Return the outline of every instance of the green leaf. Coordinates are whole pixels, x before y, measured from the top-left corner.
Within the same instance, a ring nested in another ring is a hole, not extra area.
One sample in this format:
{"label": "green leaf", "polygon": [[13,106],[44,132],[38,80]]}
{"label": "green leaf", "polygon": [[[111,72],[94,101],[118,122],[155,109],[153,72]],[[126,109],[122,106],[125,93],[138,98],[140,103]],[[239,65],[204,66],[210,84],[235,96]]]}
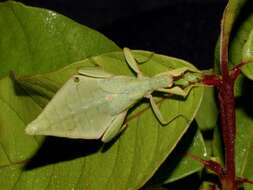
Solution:
{"label": "green leaf", "polygon": [[252,29],[247,40],[243,47],[242,58],[242,62],[249,63],[253,61],[253,31]]}
{"label": "green leaf", "polygon": [[[241,10],[242,12],[238,19],[237,27],[235,29],[235,34],[231,40],[230,51],[229,50],[230,56],[230,62],[231,66],[237,65],[238,64],[242,62],[246,62],[249,63],[251,62],[249,53],[251,52],[252,46],[252,36],[251,32],[253,28],[251,24],[253,20],[253,16],[252,11],[253,11],[252,6],[252,2],[248,1],[247,1],[244,6]],[[252,75],[252,64],[247,64],[242,67],[242,71],[244,75],[251,79],[253,78]]]}
{"label": "green leaf", "polygon": [[197,155],[200,157],[198,158],[208,159],[207,151],[205,145],[201,132],[198,130],[196,125],[192,125],[191,127],[183,137],[180,141],[176,148],[174,149],[172,153],[161,166],[151,180],[151,183],[165,184],[168,183],[173,182],[186,176],[190,175],[203,169],[203,164],[202,164],[198,161],[193,159],[190,155]]}
{"label": "green leaf", "polygon": [[[245,50],[243,48],[245,47],[245,43],[246,43],[248,39],[250,44],[250,33],[253,28],[251,23],[253,22],[252,5],[252,1],[246,0],[241,0],[239,1],[235,0],[232,2],[234,8],[231,10],[235,11],[234,15],[234,19],[237,18],[235,26],[233,29],[233,35],[231,36],[229,50],[229,67],[231,68],[241,63],[243,54],[245,54]],[[242,71],[244,75],[237,78],[235,86],[235,93],[236,97],[241,96],[242,86],[244,82],[246,76],[251,79],[252,77],[252,64],[249,64],[242,67]],[[215,49],[215,70],[217,74],[219,70],[219,51],[220,45],[218,42],[217,45]]]}
{"label": "green leaf", "polygon": [[[225,40],[229,40],[230,45],[229,50],[229,67],[231,68],[235,65],[240,63],[240,61],[235,63],[230,61],[231,57],[231,54],[233,57],[233,53],[239,54],[240,55],[242,51],[237,51],[239,50],[233,51],[231,47],[231,42],[233,41],[234,35],[230,35],[231,33],[232,32],[237,30],[238,22],[241,22],[240,17],[242,15],[244,15],[245,7],[251,7],[251,6],[246,4],[250,4],[250,0],[229,0],[223,14],[221,30],[222,30],[224,35],[222,40],[220,37],[217,42],[217,44],[215,48],[215,60],[214,69],[216,73],[220,73],[220,50],[221,46],[220,42],[225,43],[223,46],[225,45],[226,46],[228,42]],[[243,45],[245,41],[240,44],[241,47]]]}
{"label": "green leaf", "polygon": [[[237,102],[236,117],[236,141],[235,148],[236,154],[235,152],[236,169],[236,173],[238,176],[252,180],[253,178],[252,162],[253,154],[252,155],[253,149],[253,120],[252,107],[251,105],[253,104],[252,100],[252,96],[253,82],[245,77],[243,77],[240,82],[241,88],[237,90],[240,94],[240,97],[237,97],[236,104]],[[244,189],[247,190],[253,190],[253,188],[252,184],[244,184]]]}
{"label": "green leaf", "polygon": [[224,32],[224,34],[229,36],[232,30],[233,24],[234,26],[235,21],[238,16],[240,12],[240,11],[247,0],[229,0],[224,12],[223,17],[223,24],[222,28]]}
{"label": "green leaf", "polygon": [[[214,68],[217,73],[220,72],[220,67],[221,67],[220,63],[220,59],[222,59],[221,55],[220,57],[220,53],[221,53],[225,54],[222,56],[226,56],[227,52],[226,52],[230,44],[231,33],[236,20],[241,10],[247,1],[248,0],[229,0],[223,13],[223,15],[221,25],[221,31],[219,40],[215,50],[216,57],[215,60],[215,64]],[[229,68],[231,66],[230,62],[229,64]]]}
{"label": "green leaf", "polygon": [[242,62],[246,63],[247,64],[243,66],[242,70],[245,75],[252,80],[253,78],[253,63],[252,65],[253,61],[253,31],[252,29],[249,35],[248,39],[244,45],[243,49],[242,50]]}
{"label": "green leaf", "polygon": [[[123,134],[121,138],[113,144],[102,148],[100,142],[73,140],[54,138],[32,137],[24,134],[24,129],[27,124],[36,117],[55,92],[73,72],[63,71],[59,73],[52,74],[53,79],[52,84],[44,79],[31,86],[22,86],[15,81],[15,77],[5,77],[0,80],[0,126],[1,130],[0,137],[0,180],[1,188],[8,189],[84,189],[129,189],[142,186],[172,150],[189,126],[184,120],[174,121],[180,126],[161,127],[157,126],[157,121],[145,103],[131,113],[130,118],[137,112],[145,111],[145,118],[132,119],[128,129]],[[84,58],[119,49],[116,45],[97,32],[75,23],[69,19],[54,12],[41,9],[27,7],[15,2],[0,3],[0,28],[1,36],[0,51],[1,65],[0,76],[5,76],[11,69],[19,76],[51,71],[73,62]],[[180,109],[187,107],[185,111],[187,117],[192,118],[196,112],[201,98],[202,89],[198,88],[191,93],[186,102],[175,99],[171,101],[162,101],[161,106],[163,111],[169,113],[175,105]],[[146,68],[147,73],[151,74],[167,69],[168,65],[178,66],[186,63],[177,59],[162,57],[152,63],[166,66],[157,68],[151,66]],[[121,65],[115,66],[113,60],[111,64],[105,60],[106,66],[118,74],[125,74],[126,67],[121,71]],[[116,62],[122,62],[122,58],[117,60],[116,55]],[[150,122],[156,125],[144,125]],[[45,84],[47,88],[40,88]],[[110,61],[114,56],[108,58]]]}
{"label": "green leaf", "polygon": [[218,116],[218,110],[215,99],[215,89],[212,87],[205,87],[204,92],[203,100],[202,101],[199,109],[195,118],[196,122],[197,122],[200,129],[203,130],[208,130],[213,128],[217,125],[216,124]]}
{"label": "green leaf", "polygon": [[89,28],[79,24],[66,17],[49,10],[28,7],[12,1],[8,1],[0,4],[0,53],[0,77],[8,74],[10,70],[12,70],[19,74],[30,74],[47,72],[54,70],[63,66],[88,57],[101,54],[102,53],[114,51],[119,49],[116,45],[101,34]]}
{"label": "green leaf", "polygon": [[212,144],[212,149],[214,160],[221,164],[223,167],[224,165],[224,146],[223,146],[221,130],[217,125],[214,129],[213,139]]}
{"label": "green leaf", "polygon": [[[247,178],[252,180],[253,178],[253,169],[252,171],[253,165],[252,161],[253,157],[253,121],[252,112],[251,114],[246,112],[246,110],[241,108],[237,110],[236,114],[237,120],[236,125],[237,123],[237,128],[236,149],[236,172],[238,176]],[[245,184],[244,186],[245,190],[253,190],[253,185],[251,184]]]}
{"label": "green leaf", "polygon": [[[49,94],[51,87],[58,84],[62,85],[76,70],[80,66],[95,64],[99,65],[108,71],[117,74],[134,75],[125,62],[122,52],[116,52],[90,58],[85,60],[68,66],[55,72],[42,75],[36,75],[32,77],[21,78],[17,77],[18,83],[7,78],[10,84],[8,89],[8,94],[12,94],[13,98],[8,100],[7,103],[13,102],[14,97],[23,103],[22,106],[23,110],[19,110],[21,106],[14,104],[15,111],[13,115],[22,113],[19,117],[23,120],[23,115],[28,116],[32,111],[34,115],[29,117],[18,127],[20,132],[12,140],[19,139],[22,135],[31,140],[24,140],[13,143],[26,148],[27,152],[21,160],[15,152],[15,148],[11,149],[14,152],[12,162],[5,163],[0,172],[0,184],[4,184],[5,189],[12,189],[14,184],[16,189],[43,189],[47,186],[47,189],[93,189],[97,190],[102,189],[137,189],[143,186],[146,181],[150,178],[175,147],[188,128],[190,123],[183,118],[179,117],[167,126],[161,126],[150,109],[148,102],[144,101],[131,110],[128,116],[128,127],[117,140],[109,144],[103,145],[97,141],[74,140],[57,138],[46,138],[41,147],[41,140],[36,144],[34,137],[25,135],[22,131],[27,123],[36,117],[39,111],[33,110],[31,106],[27,107],[20,98],[25,98],[35,107],[39,107],[38,98],[45,94]],[[157,99],[160,103],[161,111],[169,118],[179,114],[185,115],[188,119],[192,121],[200,104],[202,98],[203,88],[199,87],[192,90],[186,100],[179,97],[161,98]],[[148,75],[152,75],[166,70],[184,66],[193,67],[188,62],[173,58],[155,54],[151,58],[151,52],[138,51],[133,54],[139,62],[146,62],[139,65],[142,71]],[[193,145],[199,150],[204,146],[202,142],[197,140],[200,144]],[[7,136],[1,144],[8,144],[11,137]],[[15,131],[17,126],[15,125],[9,125],[8,130]],[[12,182],[7,179],[10,174],[13,178]],[[13,82],[18,88],[14,93]],[[6,152],[5,156],[9,158],[9,152]],[[197,161],[188,161],[189,165]],[[200,151],[200,157],[204,154]],[[17,96],[17,94],[22,94],[22,96]],[[37,153],[32,155],[37,149]],[[29,162],[25,162],[28,158]]]}

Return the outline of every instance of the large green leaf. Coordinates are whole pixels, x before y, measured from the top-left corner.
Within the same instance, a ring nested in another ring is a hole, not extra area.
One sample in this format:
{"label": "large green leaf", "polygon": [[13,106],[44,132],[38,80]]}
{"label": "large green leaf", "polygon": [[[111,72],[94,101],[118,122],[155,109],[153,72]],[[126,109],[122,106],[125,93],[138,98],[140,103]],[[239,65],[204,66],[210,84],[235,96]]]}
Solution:
{"label": "large green leaf", "polygon": [[216,126],[214,130],[212,142],[211,147],[212,145],[212,151],[214,160],[215,160],[220,163],[221,163],[222,166],[224,166],[224,149],[222,136],[221,131],[221,129]]}
{"label": "large green leaf", "polygon": [[[251,73],[253,72],[251,71],[253,68],[250,67],[252,67],[253,57],[253,30],[251,30],[251,31],[246,42],[245,43],[242,50],[242,54],[241,59],[243,63],[247,63],[247,65],[245,65],[243,69],[245,71],[246,69],[246,75],[250,78],[252,79],[253,75],[252,77],[250,74]],[[248,73],[249,70],[249,76],[247,73]]]}
{"label": "large green leaf", "polygon": [[[252,2],[250,1],[246,1],[246,3],[243,9],[241,9],[241,13],[238,19],[238,22],[237,27],[233,30],[235,30],[233,38],[231,39],[230,52],[229,50],[230,56],[230,64],[233,66],[238,64],[242,62],[251,62],[249,59],[249,50],[252,48],[251,41],[250,33],[253,28],[252,24],[251,24],[253,20],[253,16],[252,11],[253,11],[252,6]],[[244,66],[243,65],[242,71],[247,77],[252,79],[253,74],[252,73],[252,64],[248,64]]]}
{"label": "large green leaf", "polygon": [[224,12],[223,17],[222,26],[221,30],[224,32],[224,36],[222,37],[229,37],[229,36],[231,32],[235,22],[242,8],[247,0],[229,0]]}
{"label": "large green leaf", "polygon": [[[250,7],[251,0],[229,0],[225,10],[224,10],[222,23],[221,30],[224,35],[222,39],[220,37],[219,39],[216,46],[215,51],[215,61],[214,68],[216,73],[220,72],[220,44],[221,40],[223,44],[225,38],[230,38],[225,40],[229,40],[229,46],[234,37],[234,33],[233,31],[236,31],[238,26],[237,22],[241,22],[240,17],[241,15],[245,16],[244,11],[245,11],[245,7]],[[231,68],[235,65],[240,63],[240,59],[236,61],[238,62],[231,61],[231,55],[233,56],[234,53],[239,54],[241,57],[242,50],[238,51],[238,49],[235,51],[232,50],[231,45],[229,48],[229,68]],[[245,42],[246,41],[241,41],[241,45],[240,43],[241,49]],[[243,40],[247,40],[247,36],[246,34],[246,39]],[[232,31],[232,35],[231,34]]]}
{"label": "large green leaf", "polygon": [[241,61],[246,64],[243,66],[242,71],[248,78],[252,80],[253,78],[253,47],[253,29],[252,29],[249,35],[247,40],[244,45],[242,50]]}
{"label": "large green leaf", "polygon": [[200,129],[203,130],[208,130],[214,128],[216,125],[218,117],[218,110],[215,98],[215,89],[212,87],[206,87],[204,90],[204,92],[203,101],[202,101],[199,109],[195,118],[196,122],[197,122]]}
{"label": "large green leaf", "polygon": [[164,183],[162,184],[173,182],[184,177],[189,175],[195,172],[199,171],[203,169],[203,165],[199,161],[195,160],[190,156],[193,155],[197,155],[200,157],[207,159],[211,155],[207,155],[207,151],[206,149],[204,140],[201,133],[198,129],[196,125],[193,124],[191,127],[183,137],[180,141],[176,148],[174,149],[172,153],[161,166],[151,180],[151,183],[157,183],[159,184]]}
{"label": "large green leaf", "polygon": [[[252,168],[253,168],[252,162],[253,154],[252,155],[253,149],[253,119],[252,104],[253,106],[252,96],[253,82],[245,77],[244,76],[241,80],[241,88],[237,89],[240,95],[236,100],[237,107],[236,112],[236,127],[237,131],[236,135],[236,154],[235,158],[236,162],[236,172],[238,176],[250,179],[251,181],[253,178],[253,172]],[[253,190],[253,185],[245,184],[244,187],[245,190]]]}
{"label": "large green leaf", "polygon": [[[190,121],[186,121],[183,117],[179,117],[167,126],[161,126],[150,109],[148,102],[144,101],[140,104],[130,111],[128,118],[128,127],[116,141],[103,146],[100,142],[72,140],[57,138],[47,138],[41,146],[41,140],[24,134],[23,130],[26,124],[38,114],[43,103],[40,97],[46,94],[50,96],[50,91],[55,92],[53,86],[61,86],[76,70],[79,66],[94,64],[99,65],[106,70],[116,74],[134,75],[129,69],[121,52],[116,52],[94,57],[68,66],[55,72],[31,77],[17,78],[18,82],[12,80],[8,77],[2,80],[4,86],[7,92],[7,96],[1,90],[0,95],[9,105],[13,104],[11,112],[17,119],[12,119],[18,123],[15,125],[3,125],[3,129],[9,131],[15,131],[17,126],[19,130],[15,133],[15,138],[10,138],[7,133],[2,140],[2,144],[5,148],[10,143],[13,147],[5,150],[2,167],[0,173],[0,183],[7,189],[35,189],[73,189],[111,189],[139,189],[150,178],[175,147],[188,128],[190,123],[193,119],[201,102],[203,89],[201,88],[194,88],[186,99],[178,97],[161,98],[157,99],[160,103],[160,107],[163,112],[169,119],[179,114],[185,115]],[[156,54],[150,59],[151,53],[149,52],[139,51],[134,54],[139,62],[148,61],[140,65],[142,71],[148,75],[152,75],[170,69],[184,66],[193,67],[189,64],[181,60]],[[200,138],[195,141],[194,147],[198,156],[203,157],[205,153],[202,140]],[[19,155],[15,152],[17,144],[27,150],[23,153],[20,149]],[[197,162],[187,160],[190,165]],[[198,165],[191,170],[195,170],[201,167]],[[186,175],[192,172],[188,168]],[[23,103],[25,98],[29,103]],[[15,91],[12,85],[16,84]],[[13,158],[7,161],[6,157]],[[14,141],[17,139],[22,139],[22,141]],[[15,103],[15,98],[19,103]],[[24,105],[32,104],[28,107]],[[9,179],[11,174],[12,180]],[[34,115],[30,115],[31,111]],[[18,119],[22,119],[21,123]],[[47,96],[43,99],[46,100]]]}
{"label": "large green leaf", "polygon": [[[241,177],[245,177],[252,180],[253,178],[253,161],[252,163],[253,155],[253,121],[252,112],[250,113],[246,113],[248,112],[244,109],[238,109],[236,114],[237,118],[237,128],[236,149],[236,169],[237,175]],[[253,190],[253,185],[251,184],[245,184],[244,186],[245,190]]]}
{"label": "large green leaf", "polygon": [[[238,0],[234,0],[229,3],[232,3],[233,7],[230,11],[234,11],[233,15],[233,22],[229,24],[231,25],[228,27],[232,27],[232,25],[236,18],[236,23],[234,28],[233,29],[233,35],[231,36],[229,50],[229,67],[231,68],[245,60],[250,61],[248,60],[247,60],[249,55],[246,55],[246,58],[242,59],[243,55],[245,56],[245,45],[248,39],[250,45],[250,33],[253,28],[251,22],[252,24],[253,17],[252,10],[253,12],[252,5],[252,1],[248,0],[244,0],[236,1]],[[237,96],[241,96],[241,89],[243,85],[245,80],[245,76],[249,77],[247,78],[252,78],[252,64],[248,64],[242,67],[242,71],[244,75],[239,77],[236,81],[235,88],[235,95]],[[219,50],[220,46],[219,41],[215,49],[215,70],[218,74],[219,70],[219,60],[220,54]],[[247,48],[250,49],[250,47]]]}
{"label": "large green leaf", "polygon": [[28,7],[12,1],[8,1],[4,3],[0,3],[0,67],[0,77],[7,74],[10,70],[14,70],[16,73],[23,74],[29,74],[40,73],[54,70],[63,66],[90,56],[98,55],[102,53],[114,51],[119,49],[116,45],[101,34],[91,29],[77,23],[68,18],[54,12],[43,9]]}
{"label": "large green leaf", "polygon": [[[0,184],[3,189],[112,189],[126,189],[140,187],[155,171],[175,146],[189,126],[183,119],[175,121],[178,127],[173,124],[170,128],[160,127],[145,103],[132,113],[129,118],[129,128],[115,144],[102,147],[100,142],[72,140],[56,138],[32,137],[24,134],[25,125],[37,116],[48,101],[63,83],[74,71],[62,69],[48,75],[48,80],[34,80],[32,86],[24,86],[17,83],[14,76],[2,78],[0,82],[0,103],[1,107],[0,122],[0,153]],[[73,22],[69,19],[54,12],[41,9],[27,7],[14,2],[0,3],[0,33],[1,66],[0,76],[5,76],[11,69],[18,75],[41,73],[57,69],[72,62],[103,53],[118,50],[116,45],[97,32]],[[192,118],[195,113],[201,99],[201,89],[195,89],[188,98],[186,102],[177,99],[162,101],[162,110],[166,113],[171,113],[171,108],[176,105],[178,110],[187,107],[185,111],[187,117]],[[173,63],[175,67],[185,63],[177,59],[162,57],[152,62],[156,63],[165,64],[164,68],[150,66],[146,68],[147,73],[151,74],[162,71]],[[117,74],[125,74],[126,67],[121,69],[108,59],[102,56],[97,58],[107,62],[105,66],[108,70],[112,69]],[[139,112],[143,110],[146,116],[135,117],[134,113]],[[116,57],[115,62],[120,62],[124,59]],[[145,125],[149,120],[152,125]],[[201,142],[196,141],[202,147]]]}

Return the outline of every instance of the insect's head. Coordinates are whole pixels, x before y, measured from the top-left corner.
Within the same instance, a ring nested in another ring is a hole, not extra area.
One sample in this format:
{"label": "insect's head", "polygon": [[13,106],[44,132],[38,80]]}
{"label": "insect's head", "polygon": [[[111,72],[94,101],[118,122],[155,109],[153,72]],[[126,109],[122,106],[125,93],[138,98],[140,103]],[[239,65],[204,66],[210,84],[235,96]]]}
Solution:
{"label": "insect's head", "polygon": [[174,85],[176,86],[180,86],[184,88],[186,87],[200,82],[202,77],[201,73],[196,73],[189,71],[190,72],[185,72],[183,75],[179,76],[174,79]]}

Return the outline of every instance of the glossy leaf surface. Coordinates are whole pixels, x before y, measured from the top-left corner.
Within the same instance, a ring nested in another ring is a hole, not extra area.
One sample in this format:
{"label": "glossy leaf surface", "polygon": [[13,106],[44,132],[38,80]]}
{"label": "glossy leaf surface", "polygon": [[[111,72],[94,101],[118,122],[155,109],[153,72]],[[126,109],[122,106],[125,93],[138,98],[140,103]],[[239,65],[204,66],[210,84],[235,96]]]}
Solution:
{"label": "glossy leaf surface", "polygon": [[116,45],[101,34],[89,28],[79,24],[66,17],[51,11],[43,9],[28,7],[12,1],[8,1],[0,4],[0,52],[1,52],[0,57],[1,63],[0,76],[6,75],[11,70],[19,74],[28,74],[41,73],[51,71],[66,65],[93,55],[98,55],[105,52],[120,50]]}
{"label": "glossy leaf surface", "polygon": [[[36,162],[41,163],[39,154],[35,154],[32,159],[25,168],[29,168],[27,171],[19,170],[24,177],[29,174],[41,176],[37,181],[41,187],[45,182],[55,188],[56,181],[46,176],[49,172],[43,173],[44,169],[49,171],[56,169],[55,177],[61,179],[57,183],[57,187],[61,188],[66,188],[66,182],[70,188],[109,189],[135,189],[141,187],[153,174],[175,147],[189,126],[189,122],[184,119],[179,117],[167,126],[161,126],[150,109],[148,102],[144,101],[129,112],[128,120],[128,127],[116,141],[104,146],[98,141],[85,141],[51,138],[47,138],[44,146],[54,146],[50,151],[62,151],[64,144],[70,147],[69,154],[55,158],[55,156],[48,153],[43,146],[39,149],[39,153],[44,154],[48,155],[47,161],[35,169],[30,170]],[[32,77],[17,78],[18,86],[25,90],[28,96],[24,96],[29,99],[36,105],[43,96],[43,92],[50,92],[49,86],[53,84],[56,86],[64,83],[80,66],[93,64],[101,66],[106,70],[116,74],[133,75],[133,74],[125,62],[122,53],[110,53],[82,61],[68,66],[55,72],[43,75],[36,75]],[[202,88],[194,88],[185,101],[179,97],[159,98],[160,106],[163,113],[169,118],[179,114],[185,115],[188,119],[192,120],[200,103],[202,95]],[[151,53],[140,51],[134,54],[140,62],[146,62],[140,65],[143,72],[149,75],[153,75],[162,71],[178,67],[185,66],[193,67],[181,60],[155,54],[150,60]],[[197,138],[194,146],[198,145],[195,149],[201,157],[206,155],[205,149],[201,138]],[[202,168],[197,164],[185,173],[183,169],[178,175],[183,176]],[[30,188],[29,184],[21,182],[17,178],[19,187],[25,187]],[[5,173],[10,171],[12,167],[5,167]],[[69,168],[76,168],[74,172],[67,172]],[[59,163],[51,165],[49,164],[56,159]],[[62,176],[63,173],[72,175]],[[58,144],[57,146],[52,144]]]}
{"label": "glossy leaf surface", "polygon": [[[233,35],[231,39],[230,52],[230,62],[231,66],[233,66],[243,62],[251,63],[250,53],[252,48],[252,36],[251,32],[253,28],[251,22],[252,24],[253,17],[252,10],[253,12],[252,6],[252,2],[250,1],[245,1],[245,3],[242,9],[240,9],[241,13],[238,19],[238,23],[235,28],[235,35]],[[252,64],[246,64],[246,65],[242,67],[242,71],[245,76],[251,79],[253,78],[252,69]]]}
{"label": "glossy leaf surface", "polygon": [[[247,178],[252,180],[253,178],[253,169],[252,171],[253,165],[252,161],[253,157],[253,152],[252,154],[253,146],[253,119],[252,114],[249,115],[246,110],[242,109],[238,109],[236,115],[238,119],[237,120],[237,124],[236,153],[236,171],[238,176]],[[251,190],[253,189],[253,185],[251,184],[245,184],[244,186],[245,190]]]}
{"label": "glossy leaf surface", "polygon": [[189,175],[194,173],[203,169],[203,165],[198,161],[193,159],[190,155],[202,155],[203,158],[208,159],[210,155],[207,154],[207,151],[205,147],[205,143],[201,133],[197,128],[197,127],[194,122],[187,132],[180,141],[176,148],[174,149],[172,153],[161,166],[158,170],[157,172],[151,180],[151,182],[156,183],[164,183],[162,184],[170,183]]}
{"label": "glossy leaf surface", "polygon": [[[12,69],[16,75],[16,80],[14,75],[3,77],[0,81],[0,143],[0,183],[2,189],[67,189],[135,189],[141,187],[153,174],[174,148],[189,126],[182,117],[167,127],[161,127],[145,101],[129,114],[129,126],[119,139],[111,144],[104,146],[99,142],[95,141],[69,140],[65,138],[37,137],[28,136],[24,132],[25,126],[39,114],[48,101],[65,81],[76,71],[75,64],[45,75],[36,75],[34,79],[27,78],[21,82],[16,81],[20,76],[48,72],[62,67],[75,61],[103,53],[118,50],[117,46],[100,34],[56,13],[42,9],[32,8],[13,2],[0,3],[0,35],[1,65],[0,76],[6,76]],[[193,119],[202,97],[202,88],[195,88],[184,102],[181,98],[159,99],[162,111],[169,117],[181,112],[189,118]],[[88,59],[86,63],[81,62],[76,65],[100,63],[106,69],[117,74],[132,74],[129,69],[124,63],[124,59],[120,53]],[[149,62],[142,65],[144,72],[150,75],[166,70],[171,67],[177,67],[189,64],[177,59],[157,55]],[[137,54],[140,62],[145,61],[150,57],[150,53],[141,52]],[[200,145],[199,156],[204,156],[202,142],[198,140],[194,143]],[[185,173],[181,172],[180,176],[185,176]],[[196,171],[196,167],[191,170]]]}
{"label": "glossy leaf surface", "polygon": [[203,101],[202,101],[199,109],[197,114],[195,118],[196,121],[201,130],[208,130],[214,128],[216,125],[218,117],[218,110],[217,105],[215,99],[215,89],[212,87],[205,87],[204,90]]}

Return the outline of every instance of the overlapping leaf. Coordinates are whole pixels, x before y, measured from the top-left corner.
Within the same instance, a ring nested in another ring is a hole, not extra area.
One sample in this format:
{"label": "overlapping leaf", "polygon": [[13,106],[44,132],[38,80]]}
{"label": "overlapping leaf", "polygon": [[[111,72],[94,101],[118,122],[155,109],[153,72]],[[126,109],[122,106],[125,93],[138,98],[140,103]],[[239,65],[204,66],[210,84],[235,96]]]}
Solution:
{"label": "overlapping leaf", "polygon": [[175,149],[174,149],[172,153],[162,165],[156,173],[151,180],[151,183],[162,183],[164,184],[176,181],[177,180],[189,175],[195,172],[200,171],[203,167],[203,166],[199,161],[195,160],[190,156],[193,155],[201,155],[207,159],[208,159],[207,151],[205,147],[205,143],[203,138],[199,130],[198,130],[196,125],[192,125]]}
{"label": "overlapping leaf", "polygon": [[[19,76],[45,72],[54,70],[78,60],[118,49],[116,45],[98,33],[74,22],[67,18],[53,12],[41,9],[31,8],[12,2],[0,3],[0,40],[1,76],[7,75],[10,70],[14,70],[14,74],[0,79],[0,180],[1,188],[8,189],[102,189],[136,189],[142,186],[153,174],[167,156],[174,148],[189,126],[189,121],[179,118],[166,127],[161,127],[145,101],[132,110],[128,118],[129,127],[118,140],[105,146],[96,141],[72,140],[64,138],[54,138],[32,137],[25,134],[24,129],[27,124],[36,117],[48,101],[69,76],[76,70],[76,65],[99,64],[109,71],[119,74],[132,74],[126,65],[121,53],[109,54],[89,59],[45,75],[35,75],[33,79],[28,77],[21,82]],[[195,88],[186,100],[175,98],[163,100],[159,99],[162,111],[169,117],[173,117],[180,112],[190,119],[193,119],[202,97],[202,88]],[[155,55],[151,60],[141,66],[142,70],[149,75],[173,68],[187,65],[191,67],[188,63],[177,59]],[[149,60],[151,54],[147,52],[140,52],[136,54],[140,62]],[[201,146],[195,146],[196,151],[202,157],[205,153],[201,140],[197,139],[194,143]],[[196,171],[200,166],[196,165],[189,170]],[[185,176],[184,169],[178,175]]]}
{"label": "overlapping leaf", "polygon": [[[172,151],[189,126],[189,122],[182,118],[178,118],[167,126],[161,126],[150,109],[148,103],[144,101],[130,112],[128,119],[128,127],[117,141],[103,147],[99,147],[99,151],[93,154],[81,151],[82,158],[76,159],[76,162],[85,164],[81,171],[80,175],[74,174],[81,181],[76,181],[77,187],[89,187],[89,189],[136,189],[140,187],[149,179],[171,151]],[[134,75],[128,67],[121,52],[116,52],[95,57],[70,65],[58,71],[44,75],[36,75],[32,77],[17,78],[18,82],[33,99],[37,102],[37,93],[34,97],[34,91],[29,90],[34,89],[39,86],[45,89],[50,89],[47,84],[61,84],[81,66],[94,65],[99,66],[112,73],[127,75]],[[202,94],[202,88],[195,88],[187,98],[186,100],[178,97],[171,98],[159,99],[161,109],[167,118],[172,118],[181,113],[191,120],[195,114],[199,105]],[[150,76],[169,69],[185,66],[192,67],[187,63],[181,60],[155,54],[153,55],[149,52],[138,51],[134,54],[139,62],[146,62],[140,65],[142,71]],[[171,180],[182,177],[202,168],[198,162],[189,159],[181,162],[194,163],[193,165],[183,164],[176,170],[174,175],[171,175]],[[199,133],[189,150],[202,157],[206,156],[206,152],[203,141]],[[92,147],[98,144],[88,144]],[[62,182],[61,188],[63,188],[65,182]],[[100,116],[94,116],[95,118]]]}
{"label": "overlapping leaf", "polygon": [[203,100],[201,104],[197,114],[195,118],[197,123],[201,130],[208,130],[214,128],[216,125],[218,117],[218,110],[215,99],[215,89],[212,87],[206,87],[204,90]]}
{"label": "overlapping leaf", "polygon": [[[233,34],[235,33],[239,34],[236,32],[238,26],[240,26],[241,19],[240,16],[245,17],[244,10],[245,12],[245,7],[251,8],[250,7],[251,1],[249,0],[229,0],[223,14],[221,30],[223,34],[224,35],[222,39],[220,37],[219,39],[215,49],[215,63],[214,68],[216,73],[219,73],[220,69],[220,53],[221,39],[223,44],[225,41],[229,40],[229,45],[232,45],[229,49],[229,54],[230,58],[229,63],[229,67],[231,68],[235,65],[239,64],[241,60],[239,57],[241,57],[242,49],[243,46],[248,37],[248,36],[247,32],[243,32],[243,35],[241,35],[241,39],[238,38],[236,39]],[[234,40],[235,38],[235,43],[237,47],[233,48],[234,44],[233,45]],[[237,58],[237,59],[232,58],[235,54]],[[225,40],[224,42],[224,38],[228,38]],[[240,43],[237,43],[239,39]],[[240,47],[239,49],[237,48]]]}
{"label": "overlapping leaf", "polygon": [[[230,55],[231,65],[236,65],[242,62],[246,62],[249,63],[251,62],[250,58],[249,58],[252,47],[251,38],[250,34],[253,27],[251,23],[252,23],[253,17],[252,10],[253,12],[252,6],[252,2],[250,1],[245,1],[245,3],[244,7],[240,10],[242,11],[239,18],[238,19],[237,24],[235,30],[235,34],[232,38],[230,50]],[[252,79],[253,74],[252,73],[252,64],[246,64],[242,69],[244,75],[251,79]]]}
{"label": "overlapping leaf", "polygon": [[116,45],[101,34],[91,29],[77,23],[68,18],[54,12],[43,9],[28,7],[12,1],[8,1],[0,4],[0,53],[0,67],[1,65],[0,76],[8,74],[10,70],[14,70],[17,74],[32,74],[45,72],[54,70],[63,66],[90,56],[98,55],[102,53],[114,51],[119,49]]}
{"label": "overlapping leaf", "polygon": [[[237,120],[237,125],[236,154],[236,165],[237,175],[243,177],[247,178],[252,180],[253,178],[253,162],[252,164],[253,154],[252,150],[253,148],[253,121],[252,112],[250,113],[246,110],[242,108],[238,109],[236,115],[238,119]],[[253,185],[251,184],[245,184],[244,186],[245,190],[251,190],[253,189]]]}

